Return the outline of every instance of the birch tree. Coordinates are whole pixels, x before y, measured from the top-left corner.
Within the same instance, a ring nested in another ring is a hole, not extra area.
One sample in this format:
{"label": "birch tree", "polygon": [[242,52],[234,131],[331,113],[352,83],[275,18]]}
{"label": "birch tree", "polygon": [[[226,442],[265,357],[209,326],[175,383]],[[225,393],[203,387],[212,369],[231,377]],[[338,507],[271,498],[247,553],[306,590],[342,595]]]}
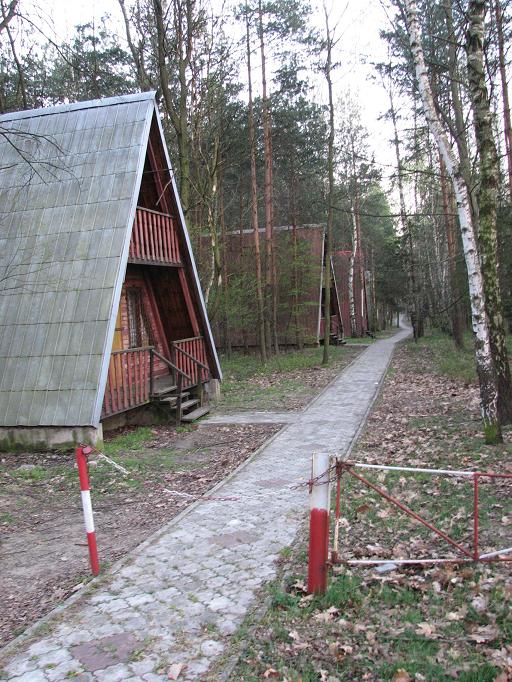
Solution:
{"label": "birch tree", "polygon": [[464,254],[468,275],[473,330],[475,342],[475,355],[480,387],[481,410],[486,443],[492,444],[503,442],[498,414],[498,391],[496,369],[492,354],[489,321],[485,305],[485,295],[481,264],[479,258],[478,245],[472,218],[471,203],[468,188],[463,178],[459,160],[437,113],[425,61],[420,30],[416,0],[404,0],[409,40],[424,113],[430,130],[436,142],[453,185],[456,200]]}
{"label": "birch tree", "polygon": [[478,193],[479,225],[478,235],[482,268],[484,272],[484,286],[489,323],[491,348],[496,368],[498,387],[498,414],[502,424],[512,422],[512,385],[505,336],[501,292],[498,270],[497,245],[497,211],[500,175],[498,155],[494,138],[491,109],[486,84],[483,48],[484,32],[485,2],[481,0],[471,0],[469,7],[469,22],[466,47],[467,55],[467,67],[480,172]]}

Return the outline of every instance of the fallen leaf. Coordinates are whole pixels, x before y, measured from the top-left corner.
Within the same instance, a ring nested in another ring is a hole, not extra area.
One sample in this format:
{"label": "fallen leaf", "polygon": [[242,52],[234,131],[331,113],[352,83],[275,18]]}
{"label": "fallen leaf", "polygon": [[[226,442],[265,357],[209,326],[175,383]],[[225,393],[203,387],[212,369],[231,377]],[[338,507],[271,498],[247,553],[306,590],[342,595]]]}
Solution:
{"label": "fallen leaf", "polygon": [[418,624],[415,630],[415,634],[422,635],[426,637],[432,637],[435,631],[435,628],[430,624],[426,622],[423,622]]}
{"label": "fallen leaf", "polygon": [[184,664],[179,663],[181,664],[172,664],[169,669],[168,672],[168,679],[173,680],[177,680],[183,669],[184,665]]}
{"label": "fallen leaf", "polygon": [[446,619],[451,622],[463,620],[467,614],[467,606],[463,606],[456,611],[448,612],[446,616]]}
{"label": "fallen leaf", "polygon": [[391,679],[391,682],[411,682],[411,678],[408,672],[404,669],[400,668],[395,673]]}
{"label": "fallen leaf", "polygon": [[483,596],[476,596],[471,602],[472,607],[479,613],[480,613],[486,610],[487,606],[487,599]]}
{"label": "fallen leaf", "polygon": [[310,602],[314,599],[314,595],[312,593],[311,595],[307,595],[301,598],[298,604],[299,608],[304,608],[309,605]]}
{"label": "fallen leaf", "polygon": [[329,622],[333,620],[335,615],[339,613],[339,611],[336,607],[332,606],[330,608],[322,612],[315,615],[314,618],[321,622]]}
{"label": "fallen leaf", "polygon": [[488,642],[492,641],[498,637],[500,633],[497,628],[491,625],[480,627],[469,635],[469,639],[477,643],[481,643]]}
{"label": "fallen leaf", "polygon": [[503,671],[500,671],[497,676],[493,679],[493,682],[509,682],[509,677],[507,673]]}
{"label": "fallen leaf", "polygon": [[280,675],[278,671],[272,668],[269,668],[264,672],[263,677],[266,679],[276,679],[280,677]]}

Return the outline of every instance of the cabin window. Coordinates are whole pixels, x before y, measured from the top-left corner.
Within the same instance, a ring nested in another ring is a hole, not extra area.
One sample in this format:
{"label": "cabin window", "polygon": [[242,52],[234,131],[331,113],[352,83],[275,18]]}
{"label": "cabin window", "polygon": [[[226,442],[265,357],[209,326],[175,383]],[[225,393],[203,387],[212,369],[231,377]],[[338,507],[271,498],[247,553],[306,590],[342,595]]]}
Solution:
{"label": "cabin window", "polygon": [[128,322],[129,344],[129,348],[138,348],[149,345],[153,345],[153,341],[150,324],[143,303],[143,290],[140,288],[127,288],[127,304]]}

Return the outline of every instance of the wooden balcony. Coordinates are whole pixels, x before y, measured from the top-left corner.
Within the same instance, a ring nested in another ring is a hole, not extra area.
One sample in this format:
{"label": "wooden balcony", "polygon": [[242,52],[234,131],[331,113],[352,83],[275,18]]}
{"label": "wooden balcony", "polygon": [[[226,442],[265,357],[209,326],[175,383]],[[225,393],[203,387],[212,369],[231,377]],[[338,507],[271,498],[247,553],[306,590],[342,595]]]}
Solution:
{"label": "wooden balcony", "polygon": [[181,260],[178,237],[174,220],[172,216],[147,209],[138,207],[136,211],[129,251],[129,261],[137,263],[181,266]]}
{"label": "wooden balcony", "polygon": [[152,387],[155,381],[154,370],[157,359],[164,362],[168,367],[172,383],[179,387],[179,391],[208,381],[210,374],[207,362],[206,350],[203,337],[193,337],[172,342],[172,360],[168,360],[158,353],[152,346],[114,351],[111,355],[101,417],[103,419],[149,403],[152,398]]}

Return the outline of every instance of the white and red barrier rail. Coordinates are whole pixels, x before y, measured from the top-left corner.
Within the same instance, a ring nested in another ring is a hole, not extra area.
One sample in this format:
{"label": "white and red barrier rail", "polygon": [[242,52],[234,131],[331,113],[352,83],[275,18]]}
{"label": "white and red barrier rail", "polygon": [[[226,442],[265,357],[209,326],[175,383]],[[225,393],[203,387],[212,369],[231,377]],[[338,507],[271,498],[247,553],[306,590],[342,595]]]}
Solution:
{"label": "white and red barrier rail", "polygon": [[84,520],[88,546],[91,569],[93,575],[97,576],[100,570],[99,563],[95,530],[90,491],[87,456],[92,453],[93,449],[87,446],[79,446],[75,452],[79,476]]}
{"label": "white and red barrier rail", "polygon": [[[482,478],[512,480],[512,473],[503,473],[379,465],[349,462],[320,453],[313,455],[312,477],[310,483],[310,533],[308,583],[308,592],[319,594],[326,592],[328,568],[334,563],[343,563],[351,565],[412,564],[512,561],[512,547],[505,548],[481,554],[479,550],[479,483]],[[419,523],[425,526],[459,552],[463,556],[457,559],[449,558],[444,559],[434,558],[341,560],[339,553],[339,540],[341,484],[343,474],[350,475]],[[472,547],[466,547],[404,504],[399,500],[354,470],[364,469],[429,474],[466,478],[472,482],[473,492],[473,522]],[[334,545],[330,558],[328,552],[330,533],[329,515],[330,511],[330,483],[336,481],[335,525],[334,530]]]}

